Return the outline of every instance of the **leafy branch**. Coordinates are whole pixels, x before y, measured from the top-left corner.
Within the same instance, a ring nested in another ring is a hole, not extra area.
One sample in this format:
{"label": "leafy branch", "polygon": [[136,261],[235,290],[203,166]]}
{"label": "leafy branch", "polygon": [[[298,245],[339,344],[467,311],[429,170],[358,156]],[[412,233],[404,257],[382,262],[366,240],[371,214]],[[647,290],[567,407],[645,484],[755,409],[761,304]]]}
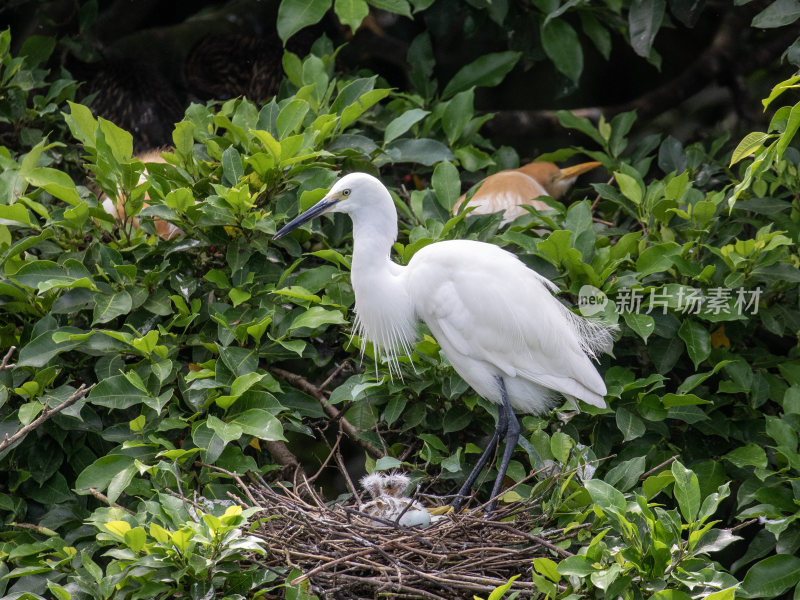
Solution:
{"label": "leafy branch", "polygon": [[[41,414],[33,421],[19,430],[15,434],[9,437],[6,433],[5,439],[0,444],[0,453],[15,443],[40,426],[54,415],[62,411],[71,406],[84,397],[94,388],[96,384],[88,386],[82,384],[68,399],[56,407],[51,409],[46,405]],[[10,355],[10,351],[3,360],[3,366],[5,366],[6,360]]]}

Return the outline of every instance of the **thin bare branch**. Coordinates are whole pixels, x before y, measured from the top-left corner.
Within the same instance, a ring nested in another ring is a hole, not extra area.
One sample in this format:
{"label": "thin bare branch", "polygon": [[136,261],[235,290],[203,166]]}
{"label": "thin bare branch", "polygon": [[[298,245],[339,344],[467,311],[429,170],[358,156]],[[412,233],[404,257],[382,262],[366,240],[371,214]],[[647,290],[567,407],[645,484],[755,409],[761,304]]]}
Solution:
{"label": "thin bare branch", "polygon": [[0,444],[0,452],[1,452],[23,438],[29,433],[34,430],[48,420],[54,415],[62,411],[71,406],[90,392],[96,384],[89,386],[82,384],[68,399],[56,407],[51,409],[46,406],[40,415],[30,423],[23,427],[12,436],[6,435],[4,440]]}
{"label": "thin bare branch", "polygon": [[4,357],[0,363],[0,371],[9,370],[15,367],[15,364],[9,364],[10,359],[16,349],[16,346],[11,346]]}
{"label": "thin bare branch", "polygon": [[111,502],[109,498],[94,487],[89,487],[89,491],[94,497],[107,505],[122,509],[132,515],[136,514],[135,512],[123,506],[116,502]]}
{"label": "thin bare branch", "polygon": [[276,367],[271,367],[270,371],[305,392],[312,396],[319,401],[328,416],[332,419],[339,422],[342,429],[349,438],[358,444],[374,458],[380,458],[384,456],[384,452],[368,441],[360,437],[356,429],[344,416],[337,408],[329,403],[329,399],[318,386],[313,384],[303,377],[287,370]]}

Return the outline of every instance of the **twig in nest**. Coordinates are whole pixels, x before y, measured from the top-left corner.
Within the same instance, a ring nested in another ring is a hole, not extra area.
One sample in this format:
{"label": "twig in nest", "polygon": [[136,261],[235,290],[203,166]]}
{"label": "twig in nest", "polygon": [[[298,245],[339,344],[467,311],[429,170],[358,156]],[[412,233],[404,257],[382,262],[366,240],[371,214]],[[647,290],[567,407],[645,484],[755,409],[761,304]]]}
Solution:
{"label": "twig in nest", "polygon": [[[51,409],[46,405],[43,411],[34,421],[23,427],[12,436],[10,438],[7,433],[4,439],[0,444],[0,452],[21,439],[48,420],[54,415],[69,407],[88,394],[96,384],[89,386],[82,384],[68,399],[56,407]],[[5,361],[10,356],[7,353]]]}
{"label": "twig in nest", "polygon": [[253,497],[250,493],[248,487],[244,483],[238,474],[217,466],[204,463],[200,463],[201,466],[224,473],[235,480],[238,485],[247,496],[249,501],[251,502],[251,506],[258,506],[258,502]]}
{"label": "twig in nest", "polygon": [[[247,493],[256,499],[264,514],[268,515],[252,533],[276,551],[258,562],[266,569],[297,568],[304,573],[289,583],[293,585],[307,580],[319,598],[366,597],[390,596],[439,600],[471,599],[475,593],[485,597],[515,574],[530,573],[532,560],[537,557],[570,556],[570,552],[555,545],[554,540],[564,537],[564,528],[551,528],[543,532],[540,525],[548,518],[536,511],[537,499],[503,507],[488,516],[475,510],[446,516],[427,529],[398,527],[394,522],[381,520],[357,511],[357,504],[342,506],[327,504],[309,487],[307,496],[279,485],[275,488],[260,483],[252,486]],[[535,592],[535,585],[524,577],[512,584],[511,591]]]}
{"label": "twig in nest", "polygon": [[342,433],[340,429],[335,442],[328,455],[321,465],[317,472],[311,477],[307,479],[308,483],[311,483],[315,481],[327,466],[330,461],[338,450],[342,437]]}
{"label": "twig in nest", "polygon": [[312,396],[319,401],[327,415],[334,420],[339,421],[341,427],[348,437],[357,443],[374,458],[380,458],[384,456],[383,452],[371,443],[361,438],[356,429],[344,416],[336,407],[330,404],[328,399],[319,387],[316,386],[303,377],[299,375],[277,367],[271,367],[270,371]]}

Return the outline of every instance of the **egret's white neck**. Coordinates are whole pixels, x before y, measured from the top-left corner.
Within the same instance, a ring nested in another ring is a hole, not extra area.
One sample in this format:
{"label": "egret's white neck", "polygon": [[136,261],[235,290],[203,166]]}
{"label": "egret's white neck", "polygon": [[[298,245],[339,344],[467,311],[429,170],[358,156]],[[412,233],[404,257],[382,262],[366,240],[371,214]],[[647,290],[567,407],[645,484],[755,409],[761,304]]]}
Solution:
{"label": "egret's white neck", "polygon": [[398,236],[397,214],[390,196],[387,202],[375,202],[357,212],[350,214],[353,222],[353,278],[363,274],[375,274],[390,267],[391,260],[390,255],[392,247]]}
{"label": "egret's white neck", "polygon": [[390,252],[398,233],[396,208],[389,194],[383,189],[385,195],[371,198],[350,213],[353,223],[353,255],[351,267],[351,279],[355,296],[356,327],[357,333],[374,344],[380,353],[387,357],[390,371],[399,373],[398,352],[409,353],[416,335],[416,319],[412,303],[406,290],[402,267],[391,261]]}

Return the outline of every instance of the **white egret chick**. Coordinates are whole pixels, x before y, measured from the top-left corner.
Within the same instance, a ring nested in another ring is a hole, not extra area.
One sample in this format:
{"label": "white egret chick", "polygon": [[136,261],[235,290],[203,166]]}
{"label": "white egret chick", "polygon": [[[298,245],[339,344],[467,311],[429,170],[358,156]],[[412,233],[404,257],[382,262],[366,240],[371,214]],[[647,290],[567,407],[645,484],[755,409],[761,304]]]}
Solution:
{"label": "white egret chick", "polygon": [[591,361],[599,352],[611,349],[611,330],[574,315],[552,295],[557,286],[522,263],[516,256],[492,244],[463,240],[442,241],[421,248],[404,267],[391,261],[390,252],[398,234],[397,215],[391,194],[377,178],[361,172],[343,176],[323,199],[282,228],[275,236],[275,240],[325,212],[345,212],[353,222],[353,251],[350,275],[355,296],[356,327],[359,334],[387,356],[390,370],[399,370],[397,352],[409,353],[415,341],[419,320],[427,325],[455,370],[479,395],[498,405],[498,420],[495,433],[452,503],[456,511],[462,507],[475,481],[502,439],[507,439],[488,509],[493,510],[510,460],[519,438],[520,427],[513,410],[541,415],[554,406],[557,393],[582,400],[597,407],[605,407],[606,384]]}
{"label": "white egret chick", "polygon": [[406,490],[409,486],[411,481],[407,475],[397,472],[390,472],[384,476],[384,493],[398,498],[404,496]]}

